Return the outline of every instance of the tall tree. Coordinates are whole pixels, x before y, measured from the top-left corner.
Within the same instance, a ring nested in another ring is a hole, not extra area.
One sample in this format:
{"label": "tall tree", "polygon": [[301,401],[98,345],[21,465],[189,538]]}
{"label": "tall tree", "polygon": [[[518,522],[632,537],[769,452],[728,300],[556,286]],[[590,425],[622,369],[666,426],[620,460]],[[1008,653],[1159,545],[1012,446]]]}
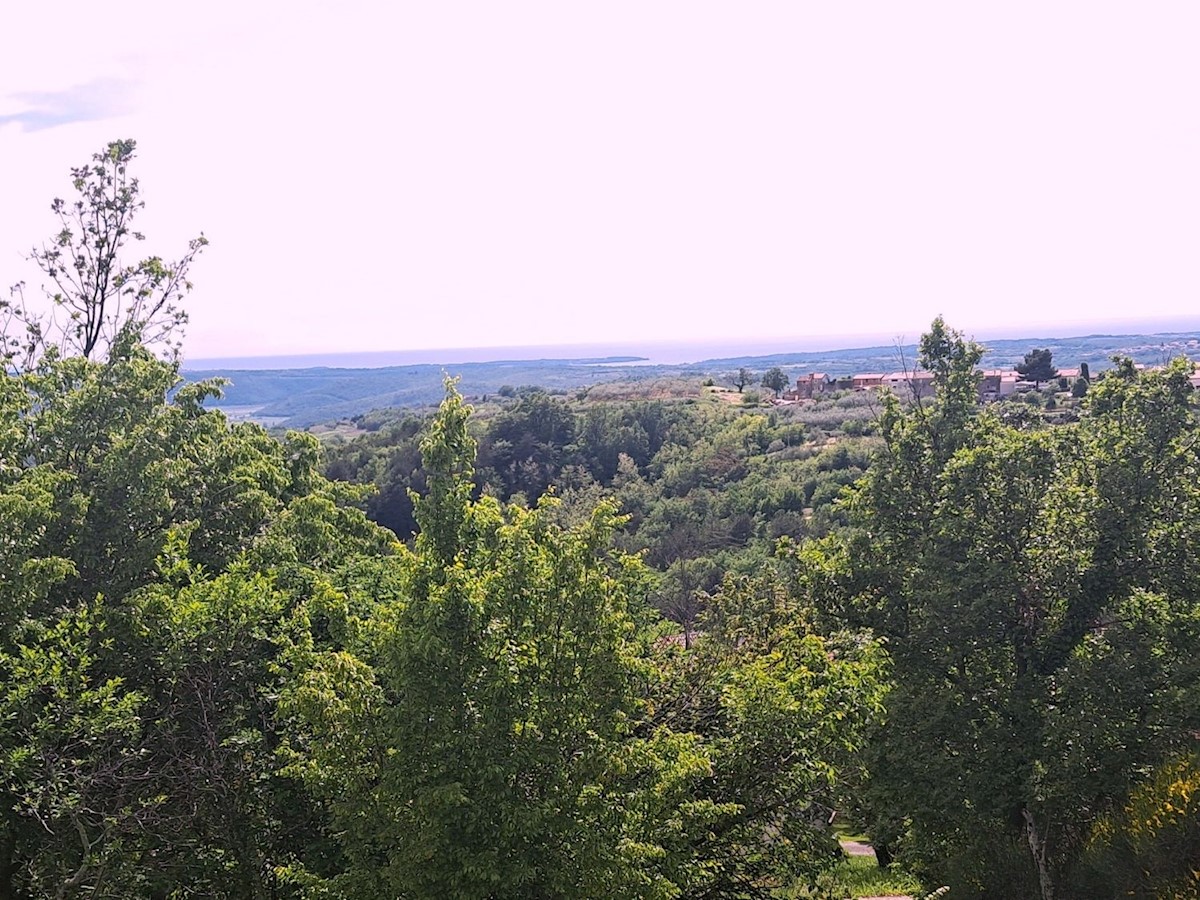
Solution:
{"label": "tall tree", "polygon": [[1159,622],[1181,622],[1196,614],[1197,572],[1184,549],[1198,539],[1195,438],[1186,368],[1179,362],[1164,372],[1140,377],[1127,362],[1089,393],[1081,423],[1050,430],[1012,428],[975,409],[972,393],[978,349],[935,323],[923,363],[938,379],[938,393],[930,407],[905,410],[890,399],[881,420],[885,446],[852,504],[858,529],[837,555],[856,601],[852,611],[887,640],[895,672],[887,725],[876,744],[872,788],[880,808],[908,816],[929,868],[965,894],[971,889],[955,861],[969,858],[993,883],[1007,881],[1006,896],[1021,896],[1017,873],[999,874],[1000,849],[1024,853],[1033,893],[1047,900],[1069,890],[1072,867],[1090,827],[1147,769],[1187,742],[1200,712],[1179,694],[1200,686],[1186,664],[1195,629],[1181,628],[1171,637]]}
{"label": "tall tree", "polygon": [[1058,369],[1053,365],[1052,351],[1048,348],[1030,350],[1025,356],[1023,362],[1016,366],[1016,371],[1026,380],[1035,381],[1035,386],[1040,388],[1040,384],[1058,377]]}
{"label": "tall tree", "polygon": [[187,264],[200,244],[176,267],[151,259],[126,267],[117,256],[141,202],[126,169],[134,144],[120,141],[74,175],[80,201],[55,203],[64,231],[34,256],[64,290],[55,309],[67,318],[36,318],[20,307],[5,310],[24,331],[7,334],[0,376],[0,695],[0,897],[281,896],[274,868],[298,857],[319,870],[324,845],[318,811],[296,786],[276,774],[280,732],[274,709],[283,676],[276,659],[300,593],[311,589],[316,567],[335,567],[355,553],[387,554],[393,541],[348,504],[362,496],[319,476],[319,447],[311,436],[292,434],[279,441],[252,423],[234,425],[203,402],[219,390],[217,383],[182,384],[177,363],[158,360],[142,342],[172,339]]}
{"label": "tall tree", "polygon": [[782,390],[787,388],[789,381],[788,377],[780,367],[771,367],[764,374],[761,380],[761,384],[774,392],[777,398]]}
{"label": "tall tree", "polygon": [[626,642],[631,623],[625,606],[638,570],[600,553],[615,522],[609,507],[578,528],[565,532],[547,522],[545,509],[502,509],[494,499],[471,500],[475,444],[465,429],[468,409],[452,391],[422,445],[428,489],[414,504],[420,531],[412,551],[404,549],[393,560],[362,564],[351,581],[375,586],[370,597],[349,596],[350,608],[369,604],[365,620],[340,626],[348,641],[341,648],[298,647],[303,674],[290,693],[289,705],[309,729],[294,767],[330,810],[350,865],[331,883],[346,895],[426,897],[599,896],[602,884],[625,884],[631,876],[606,831],[614,826],[600,797],[612,753],[634,709],[632,660]]}

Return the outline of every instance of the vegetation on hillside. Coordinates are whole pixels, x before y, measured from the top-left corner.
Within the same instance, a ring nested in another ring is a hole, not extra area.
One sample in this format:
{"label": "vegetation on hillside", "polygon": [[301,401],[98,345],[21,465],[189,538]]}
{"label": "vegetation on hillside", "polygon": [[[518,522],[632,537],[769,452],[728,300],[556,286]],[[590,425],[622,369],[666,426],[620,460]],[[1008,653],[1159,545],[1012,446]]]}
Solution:
{"label": "vegetation on hillside", "polygon": [[[16,306],[0,394],[0,897],[680,898],[839,897],[854,883],[948,886],[951,897],[1194,897],[1200,889],[1196,740],[1200,730],[1199,434],[1186,361],[1146,373],[1123,361],[1062,410],[1056,397],[980,408],[974,367],[982,351],[937,319],[920,347],[937,395],[918,404],[846,394],[782,411],[727,403],[708,387],[678,401],[514,391],[474,414],[450,381],[435,415],[363,417],[359,436],[323,447],[311,434],[273,435],[204,406],[219,384],[181,382],[177,361],[153,353],[177,339],[181,318],[109,317],[94,344]],[[864,829],[897,876],[862,878],[842,863],[830,822],[835,810]]]}

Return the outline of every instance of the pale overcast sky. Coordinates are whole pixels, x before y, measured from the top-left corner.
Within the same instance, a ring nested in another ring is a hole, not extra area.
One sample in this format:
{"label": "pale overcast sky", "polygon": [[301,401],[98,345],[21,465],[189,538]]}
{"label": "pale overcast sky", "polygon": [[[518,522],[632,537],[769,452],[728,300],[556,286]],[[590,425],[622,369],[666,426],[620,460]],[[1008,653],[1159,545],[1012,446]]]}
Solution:
{"label": "pale overcast sky", "polygon": [[203,230],[212,244],[195,265],[187,353],[194,356],[859,333],[915,334],[938,312],[968,331],[1029,330],[1136,317],[1200,319],[1200,4],[1193,2],[654,2],[213,2],[189,5],[131,0],[115,5],[64,1],[6,4],[0,67],[0,281],[37,280],[21,255],[53,230],[48,200],[69,193],[68,171],[113,138],[136,138],[145,200],[143,251],[176,256],[187,238]]}

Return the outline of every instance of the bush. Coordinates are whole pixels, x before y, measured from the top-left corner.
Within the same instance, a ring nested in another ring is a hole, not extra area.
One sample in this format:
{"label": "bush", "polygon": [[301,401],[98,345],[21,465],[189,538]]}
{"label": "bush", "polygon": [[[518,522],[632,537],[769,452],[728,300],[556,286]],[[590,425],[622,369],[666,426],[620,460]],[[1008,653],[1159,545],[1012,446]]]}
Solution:
{"label": "bush", "polygon": [[1183,900],[1200,896],[1200,872],[1195,861],[1200,860],[1200,751],[1168,762],[1158,769],[1148,782],[1132,793],[1124,808],[1100,821],[1089,840],[1075,880],[1079,889],[1094,897],[1142,896]]}
{"label": "bush", "polygon": [[964,900],[1040,900],[1041,895],[1037,874],[1026,845],[1020,840],[994,834],[989,837],[981,834],[977,842],[944,855],[945,845],[938,843],[931,853],[924,853],[928,867],[920,873],[925,881],[949,885],[949,897]]}
{"label": "bush", "polygon": [[798,540],[806,534],[807,528],[805,518],[801,513],[783,510],[777,513],[768,524],[768,537],[773,541],[785,536],[791,537]]}
{"label": "bush", "polygon": [[852,419],[847,419],[842,424],[841,430],[848,436],[859,437],[874,434],[876,430],[876,424],[874,420]]}
{"label": "bush", "polygon": [[811,483],[812,488],[809,498],[810,505],[815,509],[828,505],[837,499],[841,494],[843,488],[856,482],[862,474],[862,470],[855,468],[848,468],[834,472],[823,473],[806,483],[806,494]]}

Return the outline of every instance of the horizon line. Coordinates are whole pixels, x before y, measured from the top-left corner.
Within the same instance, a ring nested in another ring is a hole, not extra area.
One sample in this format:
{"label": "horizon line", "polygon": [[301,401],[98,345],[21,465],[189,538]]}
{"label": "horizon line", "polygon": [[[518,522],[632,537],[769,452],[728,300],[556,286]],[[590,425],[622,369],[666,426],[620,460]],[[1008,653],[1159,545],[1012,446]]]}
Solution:
{"label": "horizon line", "polygon": [[[700,356],[661,365],[683,365],[753,356],[849,351],[915,346],[920,338],[909,339],[904,335],[887,336],[880,331],[855,334],[729,338],[656,339],[604,342],[570,342],[541,344],[377,350],[321,351],[183,358],[181,369],[196,371],[244,367],[257,369],[328,368],[382,368],[424,365],[449,365],[516,362],[651,362],[642,351],[691,348],[712,350],[717,355]],[[1045,326],[1048,331],[1033,335],[1014,326],[992,329],[991,335],[977,336],[960,329],[969,339],[984,343],[988,340],[1058,341],[1081,338],[1112,337],[1171,337],[1200,333],[1200,321],[1148,319],[1068,324],[1060,327],[1080,329],[1075,333],[1065,333],[1056,326]],[[1178,330],[1126,330],[1139,323],[1146,329],[1154,323]],[[350,366],[333,361],[355,356],[359,364]],[[756,346],[761,349],[755,352],[730,354],[730,350],[748,350]],[[1125,330],[1100,330],[1113,325]],[[1183,328],[1185,322],[1195,327]]]}

